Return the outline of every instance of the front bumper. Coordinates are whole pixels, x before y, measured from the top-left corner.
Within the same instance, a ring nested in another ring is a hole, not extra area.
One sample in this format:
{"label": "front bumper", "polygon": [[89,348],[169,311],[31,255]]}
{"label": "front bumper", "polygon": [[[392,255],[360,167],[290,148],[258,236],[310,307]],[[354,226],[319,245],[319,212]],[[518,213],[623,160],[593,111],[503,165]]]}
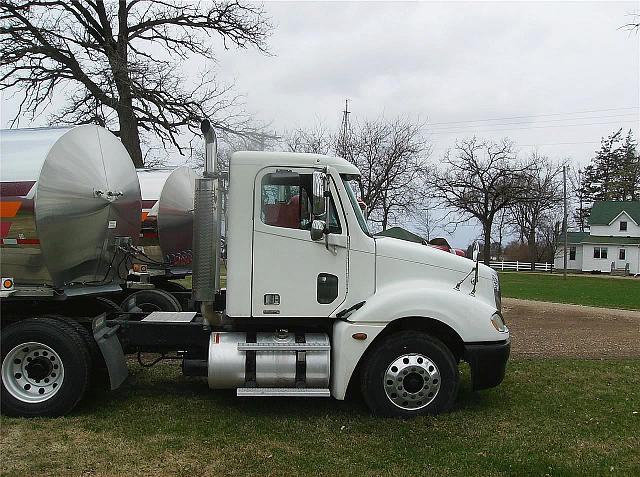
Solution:
{"label": "front bumper", "polygon": [[510,352],[510,338],[505,341],[484,343],[470,343],[465,345],[464,352],[464,360],[471,366],[472,384],[473,390],[478,390],[485,389],[497,386],[503,381]]}

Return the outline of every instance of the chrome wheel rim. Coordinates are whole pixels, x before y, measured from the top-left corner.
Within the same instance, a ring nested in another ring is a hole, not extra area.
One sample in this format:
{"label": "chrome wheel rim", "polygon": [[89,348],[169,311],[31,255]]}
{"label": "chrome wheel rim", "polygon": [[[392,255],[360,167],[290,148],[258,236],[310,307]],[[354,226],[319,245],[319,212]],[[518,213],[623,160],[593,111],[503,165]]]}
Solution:
{"label": "chrome wheel rim", "polygon": [[38,403],[46,401],[55,395],[62,386],[64,379],[64,367],[59,355],[51,348],[44,344],[36,342],[26,342],[15,347],[7,353],[2,363],[2,380],[7,391],[15,398],[26,403]]}
{"label": "chrome wheel rim", "polygon": [[436,397],[440,388],[441,380],[439,370],[433,361],[421,354],[405,354],[394,360],[388,367],[384,375],[384,389],[388,399],[400,409],[414,411],[428,406]]}

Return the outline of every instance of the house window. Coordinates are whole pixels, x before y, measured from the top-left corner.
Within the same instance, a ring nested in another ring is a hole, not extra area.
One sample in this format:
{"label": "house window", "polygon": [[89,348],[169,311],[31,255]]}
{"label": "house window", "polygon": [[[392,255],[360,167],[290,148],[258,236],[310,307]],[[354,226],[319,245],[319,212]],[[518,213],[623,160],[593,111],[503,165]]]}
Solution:
{"label": "house window", "polygon": [[627,231],[627,221],[620,221],[620,231]]}
{"label": "house window", "polygon": [[619,260],[626,260],[626,250],[624,249],[619,249]]}
{"label": "house window", "polygon": [[608,253],[608,248],[606,247],[594,247],[594,251],[593,258],[598,259],[607,259]]}
{"label": "house window", "polygon": [[569,252],[569,260],[575,260],[576,258],[576,248],[575,246],[571,246]]}

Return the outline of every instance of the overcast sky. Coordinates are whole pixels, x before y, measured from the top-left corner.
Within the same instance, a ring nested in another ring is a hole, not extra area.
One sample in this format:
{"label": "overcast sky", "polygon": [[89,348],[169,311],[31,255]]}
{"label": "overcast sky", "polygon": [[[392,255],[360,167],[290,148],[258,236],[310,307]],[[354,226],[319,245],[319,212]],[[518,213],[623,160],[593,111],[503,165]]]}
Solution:
{"label": "overcast sky", "polygon": [[[377,3],[300,2],[265,4],[276,26],[269,45],[274,56],[232,52],[220,56],[221,71],[236,79],[240,91],[246,92],[248,108],[280,130],[323,121],[330,127],[339,127],[345,97],[350,99],[350,108],[357,117],[408,115],[424,120],[434,148],[433,159],[438,159],[457,137],[476,135],[498,139],[505,136],[512,138],[524,155],[535,148],[554,159],[568,158],[579,167],[591,158],[602,137],[621,127],[633,129],[637,138],[640,116],[640,36],[620,29],[630,19],[629,14],[640,11],[640,2],[541,2]],[[459,229],[453,240],[460,246],[465,245],[479,229],[472,227]]]}
{"label": "overcast sky", "polygon": [[[403,3],[291,2],[264,4],[275,26],[269,45],[271,57],[251,51],[220,51],[218,67],[220,77],[237,82],[238,91],[246,94],[247,109],[280,131],[321,122],[334,129],[339,126],[345,97],[350,99],[350,108],[356,117],[407,115],[425,120],[434,155],[435,160],[459,137],[475,135],[497,139],[508,135],[525,154],[535,147],[552,158],[570,158],[578,167],[589,160],[602,137],[621,127],[633,128],[637,138],[640,121],[640,36],[620,29],[640,7],[640,2],[515,2]],[[476,232],[473,228],[457,232],[453,241],[462,247]],[[3,100],[2,121],[4,126],[15,111],[15,102]]]}

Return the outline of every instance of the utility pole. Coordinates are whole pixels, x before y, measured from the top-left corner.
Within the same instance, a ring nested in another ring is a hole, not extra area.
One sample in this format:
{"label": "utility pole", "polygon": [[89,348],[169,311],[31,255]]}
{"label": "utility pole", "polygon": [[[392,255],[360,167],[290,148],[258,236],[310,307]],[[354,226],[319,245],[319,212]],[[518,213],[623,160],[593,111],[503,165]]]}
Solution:
{"label": "utility pole", "polygon": [[567,264],[568,240],[567,235],[568,219],[567,196],[567,166],[563,164],[563,184],[564,206],[564,218],[563,222],[564,244],[564,264],[563,277],[566,281],[567,277]]}
{"label": "utility pole", "polygon": [[580,231],[584,233],[584,220],[583,203],[582,180],[582,169],[578,169],[578,183],[579,205],[579,211],[580,227]]}
{"label": "utility pole", "polygon": [[350,129],[349,120],[349,114],[351,113],[348,109],[348,99],[345,99],[345,108],[342,112],[343,114],[342,121],[338,143],[338,155],[345,159],[350,160],[349,147],[349,133]]}

